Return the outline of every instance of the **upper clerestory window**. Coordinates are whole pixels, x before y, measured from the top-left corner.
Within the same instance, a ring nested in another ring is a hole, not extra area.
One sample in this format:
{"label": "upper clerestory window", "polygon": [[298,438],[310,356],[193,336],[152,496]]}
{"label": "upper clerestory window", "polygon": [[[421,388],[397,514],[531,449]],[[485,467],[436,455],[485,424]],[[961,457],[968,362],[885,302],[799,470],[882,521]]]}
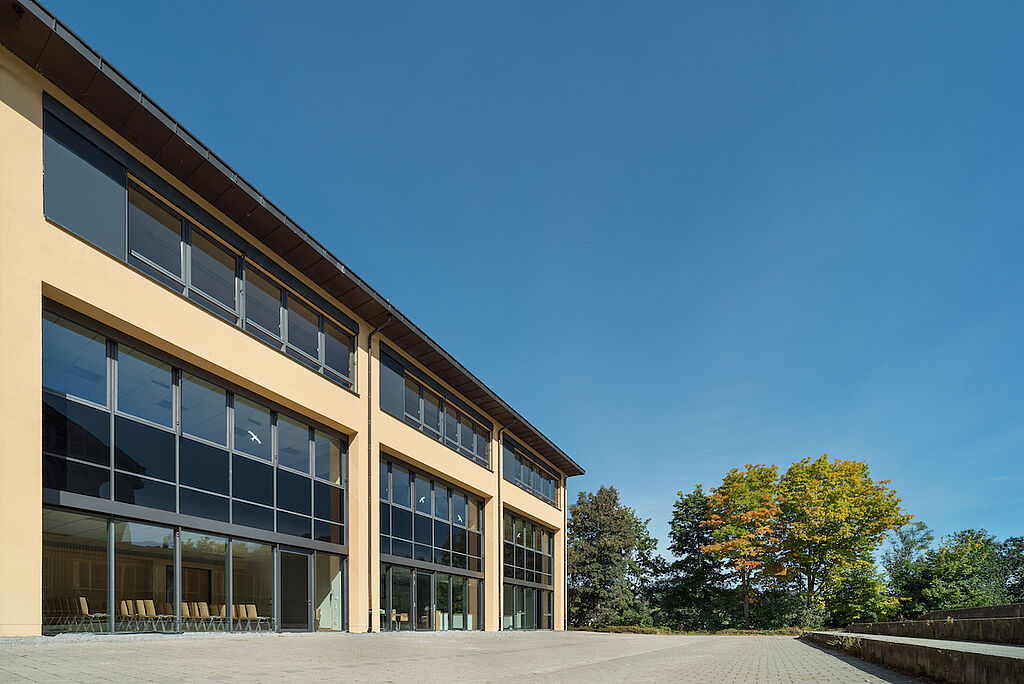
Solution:
{"label": "upper clerestory window", "polygon": [[[223,319],[245,330],[315,371],[348,388],[353,388],[355,335],[280,284],[275,278],[256,269],[241,252],[240,239],[221,225],[221,232],[209,233],[192,222],[181,209],[169,203],[132,178],[148,178],[144,167],[112,144],[87,130],[84,123],[75,128],[44,108],[43,164],[44,215],[50,220],[127,263]],[[342,312],[330,314],[343,323],[348,319]],[[356,322],[349,320],[348,327],[358,331]],[[146,185],[161,184],[160,180],[148,180]],[[203,211],[193,206],[191,214]],[[134,170],[130,177],[125,165]]]}

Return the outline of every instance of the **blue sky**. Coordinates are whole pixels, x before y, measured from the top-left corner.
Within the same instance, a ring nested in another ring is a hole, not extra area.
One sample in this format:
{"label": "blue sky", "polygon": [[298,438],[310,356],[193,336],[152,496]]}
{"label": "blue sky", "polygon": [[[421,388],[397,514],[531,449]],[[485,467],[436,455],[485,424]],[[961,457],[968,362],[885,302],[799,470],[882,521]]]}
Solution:
{"label": "blue sky", "polygon": [[676,491],[714,485],[731,466],[760,462],[781,464],[821,454],[868,461],[876,478],[891,478],[909,511],[941,533],[981,526],[1001,537],[1024,534],[1024,277],[1024,136],[1024,55],[1019,42],[1024,6],[1007,3],[479,3],[82,2],[50,0],[48,8],[584,466],[588,475],[570,481],[570,495],[611,483],[663,539]]}

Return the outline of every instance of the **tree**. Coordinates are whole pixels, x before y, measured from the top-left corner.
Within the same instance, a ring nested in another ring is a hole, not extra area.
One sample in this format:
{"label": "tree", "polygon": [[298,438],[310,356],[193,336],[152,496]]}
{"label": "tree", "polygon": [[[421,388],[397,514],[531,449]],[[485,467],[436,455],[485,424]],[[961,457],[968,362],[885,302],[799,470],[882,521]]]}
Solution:
{"label": "tree", "polygon": [[651,610],[642,594],[650,587],[656,541],[648,532],[648,520],[641,520],[631,508],[621,504],[615,487],[602,487],[596,493],[580,492],[577,502],[570,507],[568,523],[568,594],[570,621],[574,626],[602,626],[612,624],[641,625],[651,623]]}
{"label": "tree", "polygon": [[665,622],[673,626],[681,625],[693,629],[717,629],[723,624],[720,606],[727,577],[727,573],[721,562],[702,548],[715,544],[712,530],[702,524],[708,515],[709,497],[699,483],[691,493],[678,492],[673,508],[669,534],[669,548],[675,559],[667,568],[661,585],[660,604]]}
{"label": "tree", "polygon": [[1012,603],[1024,602],[1024,537],[1012,537],[1004,540],[1000,546],[999,552],[1003,574],[1005,578],[1005,601]]}
{"label": "tree", "polygon": [[927,610],[993,605],[1001,603],[1005,600],[1006,579],[1002,571],[999,552],[1000,546],[994,537],[985,530],[966,529],[942,538],[939,547],[928,552],[926,561],[929,567],[927,573],[928,585],[923,591]]}
{"label": "tree", "polygon": [[847,570],[871,565],[872,554],[885,538],[886,533],[907,523],[912,516],[904,514],[895,490],[886,487],[888,480],[876,482],[870,477],[868,466],[864,462],[838,459],[832,460],[825,454],[813,461],[809,458],[793,463],[779,481],[779,496],[782,526],[781,533],[784,562],[802,578],[805,605],[808,609],[828,582]]}
{"label": "tree", "polygon": [[744,625],[749,627],[751,586],[760,579],[760,573],[771,559],[770,555],[778,542],[775,532],[779,511],[776,499],[778,482],[776,466],[746,464],[745,470],[731,469],[708,500],[708,515],[703,524],[712,530],[713,543],[702,547],[703,552],[731,562],[739,578],[742,596]]}
{"label": "tree", "polygon": [[916,616],[925,611],[928,600],[924,592],[930,582],[930,569],[928,555],[934,536],[927,526],[922,522],[914,522],[894,530],[892,546],[884,553],[882,563],[888,577],[889,594],[899,602],[897,617],[903,619]]}
{"label": "tree", "polygon": [[829,618],[829,623],[835,625],[844,625],[854,622],[874,622],[887,621],[894,616],[899,607],[898,599],[887,594],[884,581],[873,564],[868,566],[862,565],[845,569],[839,573],[830,584],[824,599]]}

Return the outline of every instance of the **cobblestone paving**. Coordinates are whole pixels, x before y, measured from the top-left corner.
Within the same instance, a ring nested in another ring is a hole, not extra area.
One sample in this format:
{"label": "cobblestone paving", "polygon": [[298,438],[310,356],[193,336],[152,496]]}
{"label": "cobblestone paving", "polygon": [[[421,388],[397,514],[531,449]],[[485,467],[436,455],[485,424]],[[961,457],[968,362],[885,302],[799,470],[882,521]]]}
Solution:
{"label": "cobblestone paving", "polygon": [[720,682],[724,683],[877,682],[909,683],[921,681],[860,660],[822,650],[791,637],[732,636],[660,636],[577,633],[505,633],[376,634],[311,634],[224,636],[204,635],[72,636],[0,639],[0,682],[216,681],[293,681],[404,682],[443,681],[470,682]]}

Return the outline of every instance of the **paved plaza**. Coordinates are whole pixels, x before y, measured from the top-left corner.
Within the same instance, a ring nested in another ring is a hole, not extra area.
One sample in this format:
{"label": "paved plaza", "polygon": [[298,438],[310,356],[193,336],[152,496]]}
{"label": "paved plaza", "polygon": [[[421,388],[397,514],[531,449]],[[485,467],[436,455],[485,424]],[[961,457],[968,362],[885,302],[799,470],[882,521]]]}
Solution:
{"label": "paved plaza", "polygon": [[661,636],[547,632],[513,633],[498,633],[211,635],[70,636],[0,639],[0,682],[102,682],[130,680],[156,682],[196,680],[394,682],[456,681],[461,682],[761,682],[765,683],[830,682],[919,682],[863,661],[821,650],[791,637],[747,636]]}

